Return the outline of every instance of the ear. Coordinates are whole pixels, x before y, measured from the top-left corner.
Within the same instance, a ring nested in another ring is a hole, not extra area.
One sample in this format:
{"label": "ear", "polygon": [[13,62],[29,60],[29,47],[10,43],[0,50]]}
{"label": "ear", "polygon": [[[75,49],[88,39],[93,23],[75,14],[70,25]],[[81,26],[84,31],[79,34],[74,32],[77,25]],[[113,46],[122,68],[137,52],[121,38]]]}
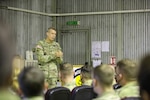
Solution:
{"label": "ear", "polygon": [[96,83],[96,81],[93,77],[92,82],[93,87],[95,87]]}
{"label": "ear", "polygon": [[80,76],[82,79],[83,76],[80,72]]}
{"label": "ear", "polygon": [[75,72],[73,70],[73,75],[75,75]]}
{"label": "ear", "polygon": [[63,74],[60,74],[60,80],[63,82],[65,78]]}
{"label": "ear", "polygon": [[123,76],[120,72],[119,76],[121,80],[123,77]]}
{"label": "ear", "polygon": [[48,32],[46,32],[47,37],[48,36]]}
{"label": "ear", "polygon": [[63,77],[63,73],[59,72],[59,77],[62,78]]}
{"label": "ear", "polygon": [[93,87],[96,87],[98,84],[98,82],[94,77],[93,82]]}
{"label": "ear", "polygon": [[60,77],[61,77],[61,73],[60,70],[58,74],[59,76]]}

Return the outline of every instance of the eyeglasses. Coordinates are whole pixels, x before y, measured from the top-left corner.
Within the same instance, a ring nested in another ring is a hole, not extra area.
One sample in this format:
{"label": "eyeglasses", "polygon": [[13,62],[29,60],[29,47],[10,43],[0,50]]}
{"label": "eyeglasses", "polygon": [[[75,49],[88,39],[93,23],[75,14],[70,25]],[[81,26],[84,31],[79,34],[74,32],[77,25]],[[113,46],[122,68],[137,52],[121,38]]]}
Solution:
{"label": "eyeglasses", "polygon": [[114,77],[115,75],[115,77],[119,75],[121,73],[115,73]]}
{"label": "eyeglasses", "polygon": [[115,75],[113,76],[119,76],[117,75],[121,74],[116,72],[117,68],[117,66],[115,66]]}

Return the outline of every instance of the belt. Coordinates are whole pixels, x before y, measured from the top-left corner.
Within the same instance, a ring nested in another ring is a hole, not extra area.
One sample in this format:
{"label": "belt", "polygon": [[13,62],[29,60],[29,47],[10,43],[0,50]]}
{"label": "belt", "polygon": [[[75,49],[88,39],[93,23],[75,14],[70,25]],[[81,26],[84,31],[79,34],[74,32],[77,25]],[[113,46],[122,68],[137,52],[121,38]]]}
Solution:
{"label": "belt", "polygon": [[57,65],[56,61],[49,61],[51,62],[43,63],[38,63],[38,65],[43,66],[52,62],[56,64]]}

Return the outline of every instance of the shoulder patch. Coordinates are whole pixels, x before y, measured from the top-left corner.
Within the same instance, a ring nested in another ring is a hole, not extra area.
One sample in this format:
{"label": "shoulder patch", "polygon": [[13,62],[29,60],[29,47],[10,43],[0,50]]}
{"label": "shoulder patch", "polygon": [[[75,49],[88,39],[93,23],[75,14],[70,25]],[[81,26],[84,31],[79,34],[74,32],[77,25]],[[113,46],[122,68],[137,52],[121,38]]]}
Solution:
{"label": "shoulder patch", "polygon": [[42,46],[38,45],[37,44],[36,48],[43,49]]}
{"label": "shoulder patch", "polygon": [[58,46],[59,46],[59,43],[57,42],[54,43]]}

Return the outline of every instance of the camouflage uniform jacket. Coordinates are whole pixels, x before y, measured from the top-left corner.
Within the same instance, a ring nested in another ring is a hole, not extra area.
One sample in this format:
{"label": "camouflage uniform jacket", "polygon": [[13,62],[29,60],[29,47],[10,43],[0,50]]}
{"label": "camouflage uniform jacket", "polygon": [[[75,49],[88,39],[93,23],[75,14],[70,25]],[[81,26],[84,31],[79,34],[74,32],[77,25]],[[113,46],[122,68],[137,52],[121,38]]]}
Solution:
{"label": "camouflage uniform jacket", "polygon": [[111,92],[106,92],[104,93],[100,96],[92,100],[120,100],[119,96],[113,91]]}
{"label": "camouflage uniform jacket", "polygon": [[22,99],[25,100],[44,100],[44,97],[40,96],[36,96],[34,97]]}
{"label": "camouflage uniform jacket", "polygon": [[1,88],[0,93],[0,100],[20,100],[20,99],[17,95],[12,93],[8,90],[6,89],[7,90],[2,90]]}
{"label": "camouflage uniform jacket", "polygon": [[85,85],[92,86],[92,79],[89,79],[85,81],[82,85]]}
{"label": "camouflage uniform jacket", "polygon": [[137,82],[129,82],[131,83],[127,83],[125,86],[121,87],[118,91],[118,95],[119,95],[121,99],[127,97],[139,97],[139,85],[138,87]]}
{"label": "camouflage uniform jacket", "polygon": [[65,87],[71,90],[69,91],[72,91],[76,86],[75,81],[72,81],[72,82],[64,84],[63,87]]}
{"label": "camouflage uniform jacket", "polygon": [[41,66],[39,66],[43,71],[44,73],[46,78],[57,77],[58,77],[57,63],[58,64],[62,62],[62,58],[60,58],[56,57],[55,53],[60,50],[61,50],[61,49],[58,43],[54,41],[51,43],[46,42],[45,38],[44,40],[38,42],[37,46],[36,47],[36,53],[39,65]]}

